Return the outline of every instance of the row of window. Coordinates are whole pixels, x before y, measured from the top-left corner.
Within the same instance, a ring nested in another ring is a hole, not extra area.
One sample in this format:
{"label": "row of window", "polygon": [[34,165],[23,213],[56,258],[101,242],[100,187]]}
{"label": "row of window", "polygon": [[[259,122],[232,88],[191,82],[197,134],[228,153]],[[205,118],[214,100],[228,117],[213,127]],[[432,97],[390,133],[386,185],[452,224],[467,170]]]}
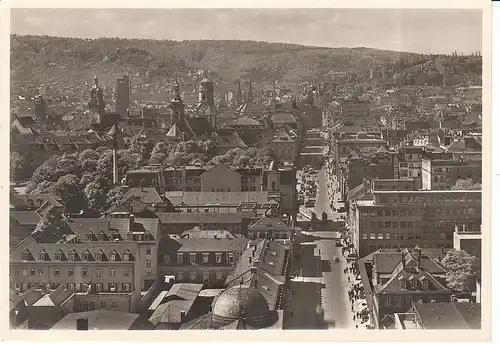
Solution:
{"label": "row of window", "polygon": [[[435,302],[441,303],[445,301],[444,297],[440,296],[436,297],[432,296],[429,296],[426,301],[423,297],[417,297],[415,300],[411,297],[407,297],[406,300],[406,307],[410,307],[415,303],[419,302],[421,299],[423,303],[424,302],[427,301],[428,303]],[[386,296],[385,299],[385,307],[392,307],[394,300],[394,307],[398,308],[402,307],[402,297],[400,296],[396,296],[394,297],[390,296]]]}
{"label": "row of window", "polygon": [[[33,276],[37,275],[42,276],[45,272],[45,268],[40,267],[38,268],[14,268],[14,276]],[[53,275],[57,277],[61,277],[61,272],[60,268],[53,268]],[[109,276],[114,277],[116,276],[116,269],[110,268],[108,271]],[[89,276],[87,268],[82,268],[81,271],[82,276],[85,277]],[[75,276],[74,268],[67,269],[69,277]],[[96,277],[102,277],[102,269],[97,267],[96,272]],[[130,271],[125,268],[123,277],[130,277]],[[151,261],[147,259],[146,263],[146,267],[151,268]]]}
{"label": "row of window", "polygon": [[[57,261],[66,261],[64,260],[73,261],[105,261],[109,259],[109,261],[133,261],[134,257],[131,252],[127,250],[120,256],[120,254],[114,250],[107,255],[101,250],[93,254],[88,250],[84,251],[81,255],[74,250],[70,251],[67,255],[61,250],[54,253],[54,259]],[[21,255],[21,259],[24,261],[29,261],[34,260],[34,257],[29,250],[25,250]],[[49,253],[42,249],[42,251],[38,253],[38,260],[45,261],[50,260],[50,256]],[[147,250],[151,255],[151,249],[149,248]]]}
{"label": "row of window", "polygon": [[246,177],[248,176],[241,176],[241,183],[255,183],[256,181],[256,177],[254,176]]}
{"label": "row of window", "polygon": [[[92,311],[96,309],[96,304],[93,300],[92,302],[85,301],[82,303],[76,303],[75,306],[75,311],[80,311],[80,310],[84,312],[88,311]],[[100,308],[107,308],[107,304],[106,301],[100,301]],[[111,306],[112,308],[117,307],[117,305],[116,301],[111,301]]]}
{"label": "row of window", "polygon": [[[187,279],[188,273],[186,273],[181,271],[177,273],[177,280],[179,281],[183,281]],[[198,276],[198,272],[190,272],[189,275],[189,280],[193,282],[197,280]],[[210,273],[208,272],[203,272],[202,275],[203,281],[205,282],[210,280]],[[220,282],[223,278],[223,276],[222,272],[215,272],[215,279]]]}
{"label": "row of window", "polygon": [[425,210],[421,209],[382,209],[367,211],[362,211],[361,214],[362,217],[419,217],[424,215],[432,217],[432,216],[453,215],[473,215],[481,213],[481,209],[476,207],[460,207],[458,208],[454,207],[452,208],[447,207],[443,208],[430,208]]}
{"label": "row of window", "polygon": [[[198,254],[196,253],[189,253],[189,260],[190,264],[196,264],[198,260],[197,258]],[[210,254],[208,253],[202,253],[201,255],[202,259],[201,262],[205,264],[209,263],[209,258]],[[179,264],[183,263],[184,259],[184,254],[186,253],[177,253],[177,263]],[[221,264],[222,262],[222,253],[215,253],[215,260],[217,264]],[[234,254],[232,253],[227,253],[227,260],[229,264],[233,264],[234,262]],[[171,261],[171,257],[169,254],[165,254],[164,257],[164,263],[168,265]]]}
{"label": "row of window", "polygon": [[[123,241],[121,240],[136,241],[147,241],[154,240],[154,236],[150,233],[127,233],[126,235],[122,234],[114,234],[116,233],[111,234],[101,233],[98,234],[90,233],[85,234],[85,239],[89,241],[114,241],[118,240]],[[150,248],[148,248],[148,249],[150,253]]]}
{"label": "row of window", "polygon": [[[362,240],[422,240],[422,235],[418,233],[362,233]],[[438,233],[436,234],[424,234],[423,237],[424,240],[452,240],[452,233]]]}
{"label": "row of window", "polygon": [[[128,292],[132,291],[132,283],[110,283],[106,284],[100,283],[88,284],[90,283],[66,283],[67,288],[74,292],[87,292],[90,285],[94,287],[95,292]],[[33,287],[38,288],[45,288],[47,285],[43,282],[15,282],[14,285],[15,290],[22,291],[27,290]],[[53,283],[52,288],[54,289],[62,285],[58,283]]]}
{"label": "row of window", "polygon": [[470,194],[466,196],[462,194],[463,195],[444,193],[441,194],[424,196],[425,195],[380,195],[380,202],[383,203],[434,203],[470,203],[481,200],[481,194]]}

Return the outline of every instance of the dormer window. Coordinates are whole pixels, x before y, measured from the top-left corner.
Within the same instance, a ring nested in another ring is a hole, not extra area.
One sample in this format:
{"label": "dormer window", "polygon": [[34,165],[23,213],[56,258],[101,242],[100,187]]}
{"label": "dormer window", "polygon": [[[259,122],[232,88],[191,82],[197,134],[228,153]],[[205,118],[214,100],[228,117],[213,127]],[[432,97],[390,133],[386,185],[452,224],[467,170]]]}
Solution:
{"label": "dormer window", "polygon": [[46,259],[46,253],[44,252],[40,252],[38,255],[38,260],[45,261]]}
{"label": "dormer window", "polygon": [[406,289],[406,282],[405,280],[401,280],[400,283],[400,288],[402,289]]}
{"label": "dormer window", "polygon": [[74,261],[75,259],[75,254],[74,252],[70,252],[68,255],[68,259],[71,261]]}
{"label": "dormer window", "polygon": [[423,280],[422,283],[422,288],[424,289],[428,289],[428,282],[427,280]]}
{"label": "dormer window", "polygon": [[84,252],[82,255],[82,260],[84,261],[88,261],[89,259],[89,254],[88,252]]}
{"label": "dormer window", "polygon": [[412,289],[416,289],[417,284],[415,280],[412,280],[411,283],[411,287]]}
{"label": "dormer window", "polygon": [[22,260],[26,261],[30,260],[30,253],[27,251],[26,251],[22,253]]}
{"label": "dormer window", "polygon": [[56,252],[55,255],[55,260],[59,260],[60,261],[62,260],[62,256],[61,252]]}

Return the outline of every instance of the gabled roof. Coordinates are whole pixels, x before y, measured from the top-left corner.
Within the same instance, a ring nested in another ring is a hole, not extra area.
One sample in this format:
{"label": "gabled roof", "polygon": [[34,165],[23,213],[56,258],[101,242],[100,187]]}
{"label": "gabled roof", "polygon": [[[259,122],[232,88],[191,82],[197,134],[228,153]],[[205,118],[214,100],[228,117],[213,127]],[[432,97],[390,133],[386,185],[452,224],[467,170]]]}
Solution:
{"label": "gabled roof", "polygon": [[50,329],[55,330],[76,330],[77,319],[88,318],[88,330],[129,330],[135,322],[139,316],[139,314],[101,309],[92,311],[73,313],[68,314],[65,316]]}
{"label": "gabled roof", "polygon": [[16,221],[19,225],[24,226],[28,225],[35,226],[40,222],[41,218],[39,214],[35,211],[10,211],[9,214],[10,218]]}
{"label": "gabled roof", "polygon": [[142,202],[149,205],[152,204],[159,204],[163,203],[163,199],[158,192],[154,187],[129,187],[123,197],[122,203],[132,198],[138,199]]}
{"label": "gabled roof", "polygon": [[192,117],[194,118],[190,118],[186,119],[187,122],[192,131],[196,137],[201,137],[209,134],[209,129],[211,126],[207,118],[201,117]]}
{"label": "gabled roof", "polygon": [[452,302],[450,303],[417,303],[413,305],[412,309],[416,314],[424,329],[427,330],[440,330],[463,329],[469,329],[476,330],[481,329],[481,303],[460,303]]}
{"label": "gabled roof", "polygon": [[296,120],[293,114],[289,113],[277,113],[271,116],[271,121],[276,124],[296,124]]}
{"label": "gabled roof", "polygon": [[227,135],[220,135],[220,134],[216,136],[215,137],[216,144],[218,148],[249,148],[246,144],[239,136],[236,132],[232,132],[231,134]]}
{"label": "gabled roof", "polygon": [[281,219],[274,217],[269,217],[264,215],[256,222],[250,226],[249,225],[248,231],[289,231],[290,229],[286,224],[281,221]]}
{"label": "gabled roof", "polygon": [[171,128],[166,135],[168,138],[173,139],[181,139],[183,138],[183,134],[182,133],[176,124],[174,124]]}

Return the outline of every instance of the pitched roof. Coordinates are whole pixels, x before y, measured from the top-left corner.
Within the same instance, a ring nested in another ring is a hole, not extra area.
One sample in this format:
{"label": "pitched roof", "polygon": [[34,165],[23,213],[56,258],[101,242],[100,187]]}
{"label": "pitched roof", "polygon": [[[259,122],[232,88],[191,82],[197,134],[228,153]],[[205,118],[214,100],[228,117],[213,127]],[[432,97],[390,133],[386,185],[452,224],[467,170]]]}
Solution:
{"label": "pitched roof", "polygon": [[35,211],[10,211],[9,214],[10,218],[15,220],[20,225],[31,225],[35,226],[40,222],[41,218],[39,214]]}
{"label": "pitched roof", "polygon": [[182,133],[176,124],[174,124],[170,129],[166,135],[168,138],[175,139],[180,139],[183,137]]}
{"label": "pitched roof", "polygon": [[193,117],[186,119],[186,120],[193,133],[194,133],[196,137],[200,137],[208,134],[209,130],[211,126],[207,118],[203,117]]}
{"label": "pitched roof", "polygon": [[189,205],[206,205],[210,204],[231,205],[236,205],[245,202],[256,202],[260,204],[264,204],[268,203],[268,193],[263,191],[247,192],[198,192],[175,191],[171,192],[166,192],[166,196],[172,203],[175,207],[182,204]]}
{"label": "pitched roof", "polygon": [[276,143],[283,142],[289,142],[293,143],[295,142],[286,131],[281,131],[273,138],[272,142]]}
{"label": "pitched roof", "polygon": [[296,120],[293,114],[289,113],[277,113],[271,116],[271,121],[276,124],[295,124],[296,122]]}
{"label": "pitched roof", "polygon": [[221,252],[240,252],[246,247],[247,239],[245,238],[237,238],[231,239],[223,238],[219,239],[209,238],[181,238],[177,239],[173,239],[181,245],[177,252],[214,252],[212,251]]}
{"label": "pitched roof", "polygon": [[126,193],[123,196],[123,202],[127,201],[131,198],[135,198],[146,204],[154,204],[163,203],[163,199],[158,192],[154,187],[132,187],[127,189]]}
{"label": "pitched roof", "polygon": [[216,144],[218,148],[249,148],[246,144],[239,136],[236,132],[232,132],[232,133],[228,135],[224,135],[218,134],[215,138]]}
{"label": "pitched roof", "polygon": [[201,227],[195,227],[185,231],[179,236],[182,238],[191,238],[189,239],[198,238],[225,238],[229,239],[229,238],[233,239],[236,237],[231,232],[227,230],[213,229],[205,229]]}
{"label": "pitched roof", "polygon": [[160,223],[159,219],[155,218],[134,218],[131,228],[130,226],[130,218],[78,218],[70,219],[66,221],[71,230],[77,235],[83,235],[87,234],[91,231],[96,235],[102,232],[106,234],[116,233],[125,234],[132,232],[142,232],[146,233],[148,232],[156,238],[157,233]]}
{"label": "pitched roof", "polygon": [[231,121],[225,124],[226,127],[239,126],[245,127],[244,126],[252,127],[254,126],[263,127],[263,125],[258,121],[252,118],[246,117],[242,117]]}
{"label": "pitched roof", "polygon": [[281,219],[274,217],[270,217],[263,215],[259,220],[250,226],[249,225],[248,231],[289,231],[290,229]]}
{"label": "pitched roof", "polygon": [[225,223],[241,224],[244,214],[240,213],[157,213],[157,217],[160,219],[161,223],[172,224],[194,224],[194,225],[202,223],[207,224],[216,224]]}

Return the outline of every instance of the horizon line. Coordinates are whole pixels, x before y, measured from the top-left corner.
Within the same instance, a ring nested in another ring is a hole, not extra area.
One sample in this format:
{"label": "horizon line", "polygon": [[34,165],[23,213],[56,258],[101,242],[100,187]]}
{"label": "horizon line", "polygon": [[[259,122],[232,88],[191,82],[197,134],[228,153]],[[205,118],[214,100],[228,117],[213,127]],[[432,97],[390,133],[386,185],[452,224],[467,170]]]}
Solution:
{"label": "horizon line", "polygon": [[[414,51],[398,50],[387,49],[367,46],[340,46],[334,47],[310,45],[289,42],[279,41],[263,41],[248,39],[172,39],[141,38],[135,37],[114,37],[108,36],[94,37],[70,36],[58,35],[58,36],[42,34],[22,34],[10,32],[10,36],[33,37],[65,38],[70,39],[90,40],[109,39],[148,41],[184,42],[202,41],[209,42],[213,41],[224,42],[234,41],[235,42],[249,42],[273,44],[285,44],[314,49],[369,49],[382,51],[395,52],[405,54],[437,55],[447,56],[451,56],[455,53],[441,53],[437,52],[427,53]],[[482,57],[482,50],[478,50],[473,52],[463,52],[455,51],[458,55],[469,56],[479,51]]]}

